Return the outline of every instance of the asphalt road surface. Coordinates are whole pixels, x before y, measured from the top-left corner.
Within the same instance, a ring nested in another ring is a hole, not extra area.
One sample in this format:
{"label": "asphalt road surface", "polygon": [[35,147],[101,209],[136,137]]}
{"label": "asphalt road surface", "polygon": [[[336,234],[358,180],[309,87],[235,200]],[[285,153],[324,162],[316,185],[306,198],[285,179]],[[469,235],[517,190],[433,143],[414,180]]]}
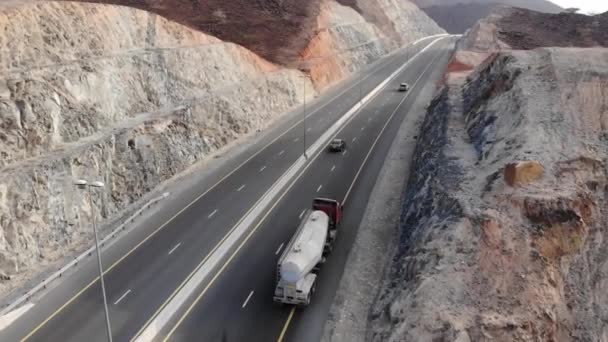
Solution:
{"label": "asphalt road surface", "polygon": [[[439,83],[453,47],[453,40],[447,38],[436,44],[419,57],[384,89],[381,93],[336,135],[347,141],[346,154],[322,152],[289,188],[278,204],[261,223],[253,236],[236,254],[234,258],[211,284],[204,284],[189,308],[183,311],[161,335],[158,340],[183,341],[318,341],[320,337],[350,249],[352,245],[370,194],[389,149],[402,122],[415,101],[417,95],[428,82]],[[301,308],[273,303],[272,298],[276,280],[276,264],[283,247],[288,244],[298,225],[304,209],[309,208],[314,197],[324,197],[344,201],[344,217],[334,250],[321,270],[311,305]],[[407,94],[395,91],[403,80],[414,87]]]}
{"label": "asphalt road surface", "polygon": [[[183,196],[174,199],[145,221],[142,229],[136,229],[105,250],[102,255],[106,269],[105,278],[114,341],[129,341],[160,308],[267,190],[302,154],[304,130],[308,142],[315,141],[326,129],[357,102],[361,93],[365,95],[401,66],[409,56],[428,45],[431,39],[406,50],[402,50],[371,65],[361,75],[332,89],[308,106],[308,118],[304,127],[300,115],[295,115],[269,130],[264,137],[218,169]],[[348,139],[348,149],[345,155],[320,155],[263,223],[259,231],[215,282],[175,331],[174,340],[184,336],[187,341],[215,341],[218,333],[227,328],[231,334],[258,340],[277,337],[291,308],[270,306],[274,277],[275,250],[290,237],[298,222],[298,216],[315,196],[343,197],[366,154],[388,119],[395,104],[404,99],[404,94],[395,92],[396,84],[405,79],[413,84],[439,53],[445,53],[446,44],[440,43],[415,58],[410,67],[346,126],[340,135]],[[17,321],[0,333],[1,341],[106,341],[105,322],[95,261],[89,260],[59,285],[51,290]],[[373,184],[375,168],[382,161],[392,133],[405,113],[406,100],[387,127],[353,189],[353,195]],[[358,223],[357,208],[364,209],[365,195],[346,205],[345,234]],[[411,96],[429,79],[423,75],[419,85],[411,91]],[[253,289],[248,304],[241,310],[243,303]]]}

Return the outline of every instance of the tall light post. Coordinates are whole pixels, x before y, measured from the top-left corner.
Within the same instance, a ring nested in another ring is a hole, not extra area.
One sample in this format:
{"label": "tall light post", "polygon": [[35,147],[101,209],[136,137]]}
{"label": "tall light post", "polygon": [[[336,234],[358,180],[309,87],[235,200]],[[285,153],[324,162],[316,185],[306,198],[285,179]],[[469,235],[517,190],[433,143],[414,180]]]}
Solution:
{"label": "tall light post", "polygon": [[363,69],[359,70],[359,102],[361,106],[362,104],[362,79]]}
{"label": "tall light post", "polygon": [[307,117],[306,108],[306,80],[310,78],[310,69],[301,69],[305,76],[302,76],[303,82],[303,155],[305,159],[309,159],[308,158],[306,151],[306,115]]}
{"label": "tall light post", "polygon": [[306,148],[306,97],[306,77],[303,77],[303,155],[305,159],[307,159]]}
{"label": "tall light post", "polygon": [[103,271],[98,238],[95,215],[94,210],[91,191],[90,187],[100,188],[104,187],[104,183],[99,181],[95,181],[90,183],[83,179],[78,179],[74,184],[80,189],[86,189],[88,194],[92,217],[93,227],[95,242],[98,264],[100,281],[102,290],[102,294],[104,306],[105,315],[108,341],[112,342],[112,338],[110,321],[104,282]]}

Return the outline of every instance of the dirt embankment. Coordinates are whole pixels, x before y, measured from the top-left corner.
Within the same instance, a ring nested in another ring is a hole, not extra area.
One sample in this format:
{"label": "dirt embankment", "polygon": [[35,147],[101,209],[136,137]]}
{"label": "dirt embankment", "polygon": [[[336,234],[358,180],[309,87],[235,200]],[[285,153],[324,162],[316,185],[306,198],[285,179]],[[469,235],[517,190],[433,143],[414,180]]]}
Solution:
{"label": "dirt embankment", "polygon": [[[449,68],[446,85],[430,106],[415,153],[413,171],[408,183],[400,226],[399,245],[372,315],[373,339],[379,341],[608,341],[608,246],[605,242],[608,234],[608,49],[591,45],[603,44],[602,32],[583,32],[579,47],[545,47],[563,37],[565,42],[576,36],[571,27],[582,28],[579,16],[548,16],[540,22],[538,13],[517,10],[508,14],[496,14],[465,37]],[[510,40],[509,25],[518,21],[518,32],[528,32],[532,37],[519,46]],[[545,37],[537,27],[553,27],[553,31]],[[595,18],[598,28],[606,25],[606,16]],[[521,50],[516,48],[532,48],[531,41],[537,41],[543,48]]]}

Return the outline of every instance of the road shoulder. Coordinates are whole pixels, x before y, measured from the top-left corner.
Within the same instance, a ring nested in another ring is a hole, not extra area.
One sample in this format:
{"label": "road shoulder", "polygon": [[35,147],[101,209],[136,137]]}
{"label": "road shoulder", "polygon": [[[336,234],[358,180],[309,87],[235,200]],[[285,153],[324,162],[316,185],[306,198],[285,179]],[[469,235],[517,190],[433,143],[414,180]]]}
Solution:
{"label": "road shoulder", "polygon": [[[418,96],[412,110],[402,123],[381,170],[376,184],[373,189],[354,243],[349,255],[340,284],[328,316],[321,341],[325,342],[352,341],[366,341],[370,309],[374,303],[389,260],[396,245],[398,235],[397,231],[403,197],[403,191],[410,172],[411,162],[419,130],[426,113],[426,108],[436,93],[437,87],[436,82],[429,82]],[[443,69],[437,69],[431,79],[439,79]]]}

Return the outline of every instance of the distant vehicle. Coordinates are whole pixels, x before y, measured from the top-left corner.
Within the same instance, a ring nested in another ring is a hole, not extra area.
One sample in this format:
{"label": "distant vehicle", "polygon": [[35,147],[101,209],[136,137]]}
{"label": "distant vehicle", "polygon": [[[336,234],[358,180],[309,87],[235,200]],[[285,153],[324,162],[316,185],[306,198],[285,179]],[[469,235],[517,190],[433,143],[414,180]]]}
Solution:
{"label": "distant vehicle", "polygon": [[343,152],[346,148],[346,144],[344,140],[342,139],[333,139],[330,144],[329,147],[329,151],[332,152]]}
{"label": "distant vehicle", "polygon": [[316,278],[321,266],[333,249],[333,245],[335,241],[342,216],[342,204],[334,199],[317,198],[313,200],[312,209],[307,210],[296,232],[286,247],[277,263],[276,277],[276,285],[273,297],[275,302],[305,306],[310,304],[312,294],[315,292]]}
{"label": "distant vehicle", "polygon": [[401,83],[399,87],[399,91],[404,92],[408,91],[410,87],[407,83]]}

